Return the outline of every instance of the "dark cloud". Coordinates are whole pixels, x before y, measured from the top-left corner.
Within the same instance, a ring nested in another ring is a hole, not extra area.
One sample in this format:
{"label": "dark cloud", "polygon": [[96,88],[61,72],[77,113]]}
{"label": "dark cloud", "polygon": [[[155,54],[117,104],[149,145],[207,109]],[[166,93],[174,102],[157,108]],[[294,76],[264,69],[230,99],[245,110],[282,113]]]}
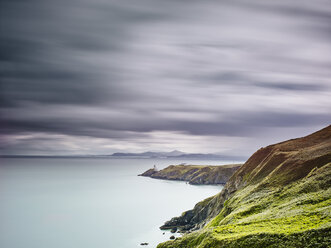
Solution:
{"label": "dark cloud", "polygon": [[327,123],[330,119],[329,115],[325,114],[286,113],[274,112],[244,112],[239,115],[236,113],[228,114],[226,121],[221,118],[214,120],[204,121],[202,117],[198,120],[186,120],[182,118],[177,119],[154,116],[150,116],[146,121],[146,116],[140,116],[136,114],[132,116],[124,116],[121,118],[117,118],[110,116],[106,116],[102,119],[101,114],[99,118],[87,117],[79,117],[79,115],[74,115],[70,118],[64,117],[57,115],[53,117],[49,116],[43,116],[31,118],[24,117],[4,118],[4,125],[0,127],[0,132],[14,134],[29,132],[38,132],[69,135],[80,136],[85,136],[123,140],[127,140],[137,137],[146,137],[145,134],[155,131],[177,131],[193,135],[199,135],[243,137],[248,137],[256,135],[264,128],[280,127],[315,126],[323,123]]}
{"label": "dark cloud", "polygon": [[313,84],[301,84],[289,83],[281,82],[277,83],[273,82],[269,83],[269,82],[261,82],[255,84],[260,87],[272,88],[276,90],[281,90],[300,91],[322,91],[325,89],[326,89],[323,85]]}
{"label": "dark cloud", "polygon": [[108,151],[180,148],[189,151],[206,150],[247,153],[264,143],[278,140],[270,130],[277,129],[277,137],[303,135],[330,123],[331,95],[331,39],[330,34],[331,6],[325,0],[309,1],[289,1],[266,2],[254,0],[217,1],[213,0],[197,1],[125,0],[121,1],[87,0],[52,1],[46,0],[16,1],[0,1],[0,133],[5,138],[1,141],[3,153],[48,153],[63,153],[67,147],[69,152],[79,152],[100,153]]}

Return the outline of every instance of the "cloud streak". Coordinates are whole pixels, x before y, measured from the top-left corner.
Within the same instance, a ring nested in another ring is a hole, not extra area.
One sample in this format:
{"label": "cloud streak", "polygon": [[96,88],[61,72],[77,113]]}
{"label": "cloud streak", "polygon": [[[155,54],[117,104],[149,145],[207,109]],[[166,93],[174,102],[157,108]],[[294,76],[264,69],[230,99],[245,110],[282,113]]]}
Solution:
{"label": "cloud streak", "polygon": [[20,1],[1,1],[0,74],[0,116],[1,154],[41,154],[82,153],[99,154],[125,150],[134,152],[155,149],[161,150],[180,149],[188,152],[209,151],[241,155],[247,155],[262,145],[288,138],[305,135],[330,123],[331,95],[331,40],[329,22],[331,18],[331,6],[324,0],[310,1],[279,1],[271,3],[256,0],[214,1],[174,1],[149,0],[97,1],[75,0],[53,2],[49,1],[33,0],[28,2]]}

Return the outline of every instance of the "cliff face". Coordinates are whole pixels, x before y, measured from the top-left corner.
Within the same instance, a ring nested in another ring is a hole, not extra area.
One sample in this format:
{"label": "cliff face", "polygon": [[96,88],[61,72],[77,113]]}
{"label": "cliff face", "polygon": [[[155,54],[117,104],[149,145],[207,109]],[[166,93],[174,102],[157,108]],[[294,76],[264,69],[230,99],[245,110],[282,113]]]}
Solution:
{"label": "cliff face", "polygon": [[312,169],[321,167],[331,161],[331,126],[330,126],[305,137],[291,140],[283,142],[260,149],[251,156],[247,161],[233,176],[230,180],[227,187],[235,190],[246,185],[256,184],[262,182],[269,185],[284,185],[298,180],[306,176]]}
{"label": "cliff face", "polygon": [[[289,247],[296,247],[291,245],[300,241],[296,240],[305,236],[306,243],[301,243],[302,248],[322,235],[330,235],[331,230],[331,126],[328,127],[308,136],[283,142],[260,149],[252,155],[242,167],[236,171],[219,194],[196,205],[195,208],[167,222],[163,228],[178,226],[186,230],[192,230],[200,228],[209,222],[203,229],[173,241],[162,244],[158,247],[184,247],[188,245],[192,247],[233,247],[229,244],[239,247],[268,247],[273,244],[282,242]],[[316,241],[315,247],[327,247],[326,244],[331,245],[331,239]],[[241,246],[244,242],[248,242],[255,240],[248,246]]]}
{"label": "cliff face", "polygon": [[212,166],[186,165],[171,165],[166,168],[159,171],[154,169],[150,169],[139,175],[144,176],[160,179],[174,180],[187,181],[191,184],[201,185],[202,184],[225,184],[235,171],[240,168],[241,164],[230,164],[232,165]]}

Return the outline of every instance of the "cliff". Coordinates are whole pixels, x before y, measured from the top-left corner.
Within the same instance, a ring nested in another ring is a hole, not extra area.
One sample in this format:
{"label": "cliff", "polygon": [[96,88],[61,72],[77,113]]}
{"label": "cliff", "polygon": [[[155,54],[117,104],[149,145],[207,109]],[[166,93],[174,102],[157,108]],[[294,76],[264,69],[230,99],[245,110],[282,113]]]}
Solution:
{"label": "cliff", "polygon": [[171,165],[166,168],[159,171],[155,169],[150,169],[143,173],[138,176],[145,176],[158,179],[177,180],[183,181],[187,181],[191,184],[199,185],[204,184],[225,184],[233,174],[236,170],[240,168],[241,164],[229,164],[231,165],[213,166],[187,165]]}
{"label": "cliff", "polygon": [[197,204],[194,208],[167,222],[162,228],[178,227],[184,230],[193,230],[200,229],[175,240],[160,244],[157,248],[198,247],[298,247],[330,247],[331,241],[331,125],[321,130],[305,137],[286,141],[260,149],[251,156],[243,166],[234,173],[220,193]]}

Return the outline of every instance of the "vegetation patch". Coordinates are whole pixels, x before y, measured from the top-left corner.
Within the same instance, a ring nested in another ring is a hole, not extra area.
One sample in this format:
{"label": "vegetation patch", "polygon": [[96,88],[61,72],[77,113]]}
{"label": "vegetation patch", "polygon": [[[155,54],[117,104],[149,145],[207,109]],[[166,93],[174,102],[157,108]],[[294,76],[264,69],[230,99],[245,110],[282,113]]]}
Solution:
{"label": "vegetation patch", "polygon": [[273,187],[261,190],[261,185],[250,185],[238,191],[229,199],[225,202],[222,210],[206,227],[199,231],[184,236],[178,240],[167,242],[158,246],[158,248],[169,247],[177,248],[184,247],[195,247],[204,248],[211,247],[215,248],[220,247],[230,248],[247,247],[329,247],[331,243],[331,187],[325,188],[325,184],[330,180],[331,174],[331,163],[320,168],[316,169],[305,178],[283,187]]}
{"label": "vegetation patch", "polygon": [[[200,230],[193,232],[173,241],[159,244],[158,248],[274,248],[301,248],[305,247],[318,248],[331,248],[331,126],[328,127],[308,136],[283,142],[260,149],[250,157],[244,165],[237,170],[224,187],[221,193],[210,199],[201,211],[199,207],[194,208],[190,213],[198,212],[192,218],[199,214],[203,210],[208,216],[201,221],[211,221]],[[211,214],[213,219],[207,219]]]}

